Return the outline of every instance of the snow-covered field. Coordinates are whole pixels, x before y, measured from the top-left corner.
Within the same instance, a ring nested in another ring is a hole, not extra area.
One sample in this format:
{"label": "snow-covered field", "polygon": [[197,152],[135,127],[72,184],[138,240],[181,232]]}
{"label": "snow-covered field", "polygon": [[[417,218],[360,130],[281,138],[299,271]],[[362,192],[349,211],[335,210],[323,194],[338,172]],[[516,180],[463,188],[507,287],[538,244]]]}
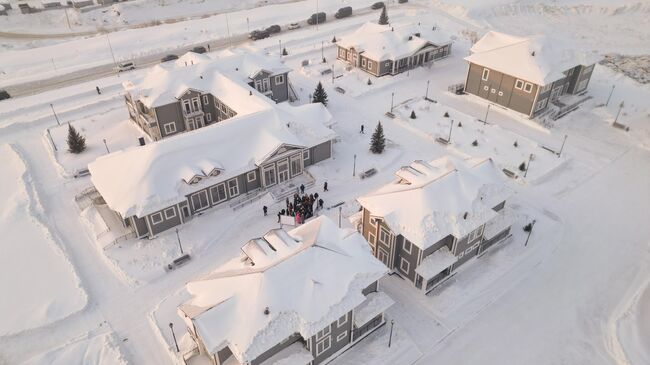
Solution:
{"label": "snow-covered field", "polygon": [[[415,159],[433,159],[447,155],[492,157],[499,166],[523,174],[517,167],[534,155],[527,177],[510,181],[516,193],[508,206],[514,218],[513,236],[467,265],[444,285],[425,297],[395,276],[384,277],[379,285],[397,302],[387,313],[388,323],[337,359],[332,364],[577,364],[609,364],[648,365],[650,356],[650,190],[650,88],[610,68],[597,65],[589,87],[590,100],[566,117],[544,127],[514,112],[491,108],[486,126],[476,120],[484,118],[487,104],[480,99],[447,93],[447,85],[463,81],[467,67],[462,60],[469,50],[468,32],[495,29],[520,35],[553,32],[573,47],[628,56],[650,54],[648,4],[631,0],[601,0],[529,1],[411,0],[408,5],[389,4],[389,16],[393,22],[432,22],[455,39],[451,58],[395,77],[371,78],[357,70],[347,71],[336,59],[331,39],[343,37],[362,22],[376,19],[376,12],[280,35],[289,55],[283,58],[301,103],[306,103],[318,80],[324,83],[338,136],[333,158],[310,168],[327,207],[343,202],[344,219],[359,211],[355,198],[389,182],[397,169]],[[89,178],[73,179],[71,174],[107,151],[103,139],[112,151],[136,144],[141,132],[129,122],[119,85],[126,78],[140,77],[146,69],[0,103],[0,137],[2,166],[0,204],[0,291],[0,364],[179,364],[168,324],[173,322],[179,339],[186,332],[174,308],[184,301],[183,284],[237,256],[243,243],[277,226],[275,214],[282,206],[267,197],[239,210],[213,209],[187,223],[152,240],[128,240],[103,248],[98,218],[75,202],[75,196],[90,185]],[[269,5],[248,1],[167,1],[164,7],[157,1],[138,0],[83,14],[72,27],[131,25],[164,18],[193,17],[198,12],[232,12],[211,17],[109,33],[118,60],[156,52],[246,32],[248,17],[251,29],[303,19],[315,10],[315,0]],[[60,39],[21,44],[0,54],[0,83],[48,77],[57,72],[66,72],[111,61],[105,35],[69,41]],[[43,22],[27,28],[22,20],[0,19],[10,30],[65,31],[63,22],[52,27],[63,12],[42,12]],[[89,149],[77,157],[64,150],[68,121],[87,137]],[[368,152],[370,134],[380,120],[389,142],[381,156]],[[163,267],[179,255],[178,237],[193,260],[170,273]],[[278,58],[278,37],[244,45]],[[320,9],[330,12],[344,5],[365,6],[373,1],[320,1]],[[629,133],[611,127],[621,101],[625,102],[618,121],[630,127]],[[537,222],[527,247],[522,227],[533,219]],[[455,122],[449,147],[435,142],[435,137],[447,137],[451,119]],[[561,159],[540,147],[559,148],[566,134],[567,140]],[[357,173],[372,167],[379,171],[373,178],[360,180]],[[393,93],[396,118],[386,118]],[[338,220],[338,209],[326,209],[323,213]],[[392,346],[387,347],[391,319],[394,323]],[[334,66],[336,79],[319,71]],[[270,216],[262,219],[261,205],[269,206]],[[326,180],[331,191],[323,193],[320,185]],[[632,76],[643,70],[628,64]],[[422,100],[429,81],[428,97],[437,103]],[[333,90],[336,85],[347,90],[344,95]],[[615,84],[609,106],[603,105]],[[95,84],[103,88],[102,96],[94,92]],[[320,63],[322,45],[327,64]],[[58,127],[52,107],[63,124]]]}

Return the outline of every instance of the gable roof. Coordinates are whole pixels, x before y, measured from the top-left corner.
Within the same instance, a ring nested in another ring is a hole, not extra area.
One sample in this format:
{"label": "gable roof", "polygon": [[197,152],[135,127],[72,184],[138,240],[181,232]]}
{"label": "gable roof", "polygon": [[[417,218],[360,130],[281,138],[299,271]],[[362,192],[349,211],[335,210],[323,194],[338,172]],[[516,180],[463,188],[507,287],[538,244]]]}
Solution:
{"label": "gable roof", "polygon": [[[429,44],[439,46],[449,43],[449,38],[440,34],[440,31],[431,31],[432,27],[409,24],[405,25],[382,25],[375,23],[367,22],[355,31],[345,36],[337,42],[338,45],[347,49],[353,48],[359,53],[363,52],[364,56],[374,60],[379,61],[390,59],[396,60],[411,55]],[[421,36],[414,36],[417,32]]]}
{"label": "gable roof", "polygon": [[470,50],[472,54],[464,59],[470,62],[479,65],[543,86],[565,77],[563,72],[578,65],[588,66],[597,62],[600,58],[597,54],[582,52],[560,46],[557,41],[544,36],[537,36],[524,38],[493,31],[490,31],[477,42]]}
{"label": "gable roof", "polygon": [[[133,147],[100,157],[88,165],[93,183],[110,208],[119,213],[125,218],[134,215],[141,217],[186,200],[185,196],[224,180],[254,169],[271,153],[283,144],[310,147],[334,138],[334,133],[324,122],[331,123],[331,116],[323,104],[311,104],[305,107],[284,106],[278,111],[271,109],[245,115],[240,115],[212,125],[143,146]],[[184,182],[196,175],[205,176],[215,169],[220,171],[218,178],[208,178],[196,184],[189,185]],[[247,99],[255,98],[246,94]]]}
{"label": "gable roof", "polygon": [[369,211],[371,215],[382,217],[395,234],[401,234],[415,245],[424,250],[450,234],[457,238],[461,238],[497,215],[492,208],[507,198],[512,192],[506,187],[501,173],[490,159],[469,159],[463,161],[445,157],[429,162],[418,160],[396,172],[397,179],[373,192],[357,199],[361,205]]}
{"label": "gable roof", "polygon": [[262,237],[249,241],[242,249],[248,255],[246,262],[238,258],[204,278],[188,283],[186,289],[192,295],[191,299],[179,307],[179,313],[190,327],[194,327],[209,352],[214,353],[228,346],[240,363],[251,361],[275,345],[297,332],[306,339],[367,300],[361,291],[387,273],[387,268],[373,256],[366,241],[357,231],[339,229],[327,216],[321,216],[288,232],[278,229],[270,231]]}

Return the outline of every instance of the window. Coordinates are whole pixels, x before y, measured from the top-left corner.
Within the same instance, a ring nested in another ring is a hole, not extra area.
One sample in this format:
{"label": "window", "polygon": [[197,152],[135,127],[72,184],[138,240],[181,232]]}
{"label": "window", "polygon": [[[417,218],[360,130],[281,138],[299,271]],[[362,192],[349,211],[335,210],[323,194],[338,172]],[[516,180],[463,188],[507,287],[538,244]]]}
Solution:
{"label": "window", "polygon": [[164,213],[165,219],[171,219],[176,217],[176,212],[174,208],[172,207],[165,210],[164,209]]}
{"label": "window", "polygon": [[366,67],[366,59],[364,58],[362,58],[361,63],[362,67]]}
{"label": "window", "polygon": [[304,150],[303,153],[303,160],[307,160],[311,157],[310,156],[309,150]]}
{"label": "window", "polygon": [[371,217],[369,221],[371,226],[376,228],[377,224],[378,223],[380,219],[379,218]]}
{"label": "window", "polygon": [[347,332],[347,331],[340,334],[336,337],[336,342],[340,342],[347,338]]}
{"label": "window", "polygon": [[567,76],[571,76],[573,74],[574,70],[573,68],[569,70],[567,74]]}
{"label": "window", "polygon": [[327,327],[320,331],[316,334],[316,340],[318,341],[322,339],[327,336],[328,338],[331,332],[331,328],[332,327],[328,326]]}
{"label": "window", "polygon": [[157,212],[157,213],[151,215],[151,223],[155,225],[161,223],[163,220],[163,216],[161,212]]}
{"label": "window", "polygon": [[341,48],[339,50],[339,55],[341,58],[345,58],[346,57],[346,53],[345,49]]}
{"label": "window", "polygon": [[465,255],[469,255],[473,250],[473,248],[472,247],[468,247],[465,251],[464,253]]}
{"label": "window", "polygon": [[275,77],[275,85],[284,84],[285,80],[284,79],[284,75],[278,75],[276,76]]}
{"label": "window", "polygon": [[403,245],[403,249],[406,253],[411,254],[412,252],[412,244],[409,240],[405,239],[404,240]]}
{"label": "window", "polygon": [[369,233],[368,236],[368,242],[374,247],[376,237],[375,239],[375,236],[371,233]]}
{"label": "window", "polygon": [[209,207],[208,196],[207,192],[208,191],[204,190],[191,195],[190,200],[194,211],[199,211],[205,209]]}
{"label": "window", "polygon": [[206,115],[206,119],[208,122],[212,121],[212,118],[211,113],[207,113]]}
{"label": "window", "polygon": [[390,62],[386,62],[385,65],[385,67],[389,67],[390,66]]}
{"label": "window", "polygon": [[499,91],[498,94],[498,96],[503,96],[503,92],[501,91]]}
{"label": "window", "polygon": [[318,356],[329,349],[331,345],[331,340],[329,336],[322,341],[317,343],[316,348],[316,355]]}
{"label": "window", "polygon": [[347,319],[348,315],[346,314],[345,314],[337,320],[337,327],[341,327],[347,323]]}
{"label": "window", "polygon": [[294,176],[302,173],[302,166],[300,158],[300,154],[296,156],[292,156],[290,159],[291,171],[291,175]]}
{"label": "window", "polygon": [[400,263],[400,270],[401,270],[407,275],[409,274],[410,264],[408,261],[403,258],[401,258]]}
{"label": "window", "polygon": [[523,89],[524,83],[524,81],[517,79],[515,83],[515,88],[519,90]]}
{"label": "window", "polygon": [[548,84],[542,87],[540,91],[540,94],[547,92],[552,88],[553,84],[551,83],[549,84]]}
{"label": "window", "polygon": [[236,178],[228,181],[228,190],[231,197],[233,197],[239,195],[239,193],[238,182]]}
{"label": "window", "polygon": [[486,85],[482,88],[486,91],[490,90],[489,89],[489,86]]}
{"label": "window", "polygon": [[496,89],[494,88],[492,88],[491,91],[492,94],[496,93]]}
{"label": "window", "polygon": [[482,79],[483,81],[487,81],[489,77],[489,72],[490,70],[486,68],[484,68],[482,74]]}
{"label": "window", "polygon": [[175,122],[170,122],[172,123],[167,123],[163,125],[166,136],[167,135],[171,134],[176,132],[176,126]]}
{"label": "window", "polygon": [[469,233],[468,238],[468,242],[472,242],[478,238],[480,238],[482,234],[482,227],[480,227]]}
{"label": "window", "polygon": [[546,103],[548,99],[543,99],[545,100],[538,101],[536,106],[535,111],[538,111],[542,109],[546,106]]}
{"label": "window", "polygon": [[203,104],[205,105],[209,104],[208,96],[207,95],[203,95]]}
{"label": "window", "polygon": [[194,111],[196,111],[200,109],[200,106],[199,99],[200,98],[196,97],[192,99],[192,104],[194,108]]}
{"label": "window", "polygon": [[459,259],[463,258],[464,254],[464,252],[460,252],[458,255],[458,259]]}
{"label": "window", "polygon": [[532,84],[527,82],[526,84],[525,82],[524,90],[525,92],[530,93],[532,92],[533,86]]}
{"label": "window", "polygon": [[586,88],[589,81],[589,79],[585,79],[585,80],[580,81],[576,90],[577,91],[581,91],[585,89]]}
{"label": "window", "polygon": [[183,100],[184,111],[186,115],[187,114],[191,113],[191,109],[190,102],[189,100]]}
{"label": "window", "polygon": [[382,227],[380,230],[379,239],[380,242],[387,244],[389,243],[390,234],[386,229]]}
{"label": "window", "polygon": [[247,182],[254,182],[256,179],[256,172],[254,171],[252,171],[247,173]]}
{"label": "window", "polygon": [[372,69],[373,65],[373,62],[370,60],[368,60],[367,66],[368,64],[368,69]]}
{"label": "window", "polygon": [[227,198],[225,186],[225,183],[221,183],[221,184],[214,186],[210,188],[210,192],[213,205],[214,204],[216,204],[226,200]]}

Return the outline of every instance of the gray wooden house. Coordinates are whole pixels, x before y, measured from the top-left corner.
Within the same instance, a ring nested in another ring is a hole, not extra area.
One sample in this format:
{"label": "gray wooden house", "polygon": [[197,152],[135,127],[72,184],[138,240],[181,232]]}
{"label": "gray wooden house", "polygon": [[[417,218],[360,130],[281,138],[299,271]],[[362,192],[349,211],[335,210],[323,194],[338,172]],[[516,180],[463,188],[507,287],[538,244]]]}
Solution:
{"label": "gray wooden house", "polygon": [[[471,48],[471,55],[465,58],[469,65],[465,83],[465,92],[478,96],[494,103],[532,117],[545,113],[555,104],[560,108],[565,104],[560,100],[565,96],[582,94],[586,92],[595,64],[599,59],[599,55],[565,49],[544,37],[521,38],[497,32],[490,31]],[[567,98],[567,104],[578,100]]]}
{"label": "gray wooden house", "polygon": [[340,229],[327,216],[321,216],[288,232],[278,229],[270,231],[262,237],[251,240],[242,247],[242,257],[234,259],[224,267],[187,284],[186,289],[192,298],[178,307],[178,313],[185,323],[189,334],[193,341],[192,346],[181,349],[185,362],[191,363],[201,357],[204,362],[216,365],[258,365],[282,363],[316,365],[324,363],[347,350],[385,323],[384,311],[393,304],[392,299],[379,290],[378,280],[389,270],[373,256],[360,233]]}
{"label": "gray wooden house", "polygon": [[331,116],[322,104],[310,104],[297,107],[286,105],[280,107],[237,116],[203,129],[158,142],[117,152],[98,158],[88,166],[94,186],[101,198],[118,217],[125,227],[137,237],[152,237],[166,230],[179,225],[210,208],[217,206],[228,206],[249,199],[273,189],[280,189],[290,181],[301,178],[313,180],[307,171],[307,167],[331,157],[334,132],[327,126],[332,123]]}
{"label": "gray wooden house", "polygon": [[473,159],[462,161],[445,157],[431,162],[415,161],[396,172],[397,180],[373,192],[357,199],[362,208],[361,232],[371,247],[375,256],[389,268],[423,292],[429,292],[451,275],[462,265],[508,236],[510,231],[509,217],[504,213],[506,201],[511,191],[504,185],[503,176],[490,159]]}
{"label": "gray wooden house", "polygon": [[394,75],[419,66],[428,65],[435,61],[449,56],[451,49],[451,42],[430,27],[409,25],[403,26],[380,25],[373,23],[366,23],[354,32],[344,37],[336,43],[337,47],[337,58],[345,62],[352,67],[358,68],[375,76]]}

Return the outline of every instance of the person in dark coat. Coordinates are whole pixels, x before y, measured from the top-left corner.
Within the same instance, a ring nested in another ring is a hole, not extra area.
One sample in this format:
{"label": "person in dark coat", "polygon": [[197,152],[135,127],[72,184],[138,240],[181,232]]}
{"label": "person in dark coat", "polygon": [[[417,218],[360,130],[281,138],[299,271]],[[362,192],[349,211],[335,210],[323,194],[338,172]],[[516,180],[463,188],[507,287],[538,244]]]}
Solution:
{"label": "person in dark coat", "polygon": [[323,185],[324,191],[328,191],[328,185],[327,181],[325,182],[324,183],[324,187]]}
{"label": "person in dark coat", "polygon": [[319,196],[320,195],[316,192],[315,191],[314,196],[315,201],[317,201]]}
{"label": "person in dark coat", "polygon": [[301,194],[304,194],[305,188],[304,184],[301,184],[300,187]]}
{"label": "person in dark coat", "polygon": [[365,134],[364,130],[364,126],[362,123],[360,129],[360,134]]}
{"label": "person in dark coat", "polygon": [[322,211],[324,203],[323,199],[319,199],[318,202],[319,209],[321,209]]}
{"label": "person in dark coat", "polygon": [[268,210],[267,206],[263,206],[263,212],[264,216],[267,216],[267,212]]}
{"label": "person in dark coat", "polygon": [[101,93],[100,89],[97,85],[96,88],[96,90],[98,95],[102,94]]}
{"label": "person in dark coat", "polygon": [[281,210],[277,215],[278,219],[277,223],[280,223],[281,221]]}
{"label": "person in dark coat", "polygon": [[290,202],[289,201],[289,197],[286,197],[286,206],[288,209]]}

